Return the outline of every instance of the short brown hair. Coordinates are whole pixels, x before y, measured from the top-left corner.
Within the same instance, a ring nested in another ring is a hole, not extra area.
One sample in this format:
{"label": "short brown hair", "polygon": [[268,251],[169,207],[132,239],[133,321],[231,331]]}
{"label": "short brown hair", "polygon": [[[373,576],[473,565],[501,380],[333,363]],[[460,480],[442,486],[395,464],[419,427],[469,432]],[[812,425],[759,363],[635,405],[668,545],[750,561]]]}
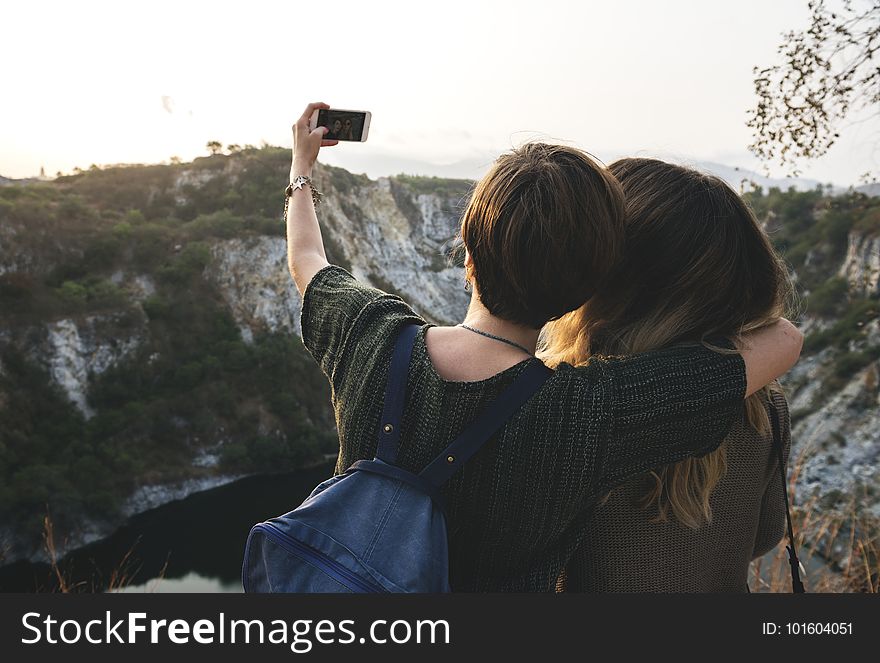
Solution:
{"label": "short brown hair", "polygon": [[530,143],[500,157],[476,187],[463,216],[461,231],[464,244],[473,259],[475,280],[481,301],[493,315],[534,328],[577,308],[590,298],[615,264],[622,248],[624,228],[624,200],[621,187],[611,174],[582,151],[570,147],[540,143]]}

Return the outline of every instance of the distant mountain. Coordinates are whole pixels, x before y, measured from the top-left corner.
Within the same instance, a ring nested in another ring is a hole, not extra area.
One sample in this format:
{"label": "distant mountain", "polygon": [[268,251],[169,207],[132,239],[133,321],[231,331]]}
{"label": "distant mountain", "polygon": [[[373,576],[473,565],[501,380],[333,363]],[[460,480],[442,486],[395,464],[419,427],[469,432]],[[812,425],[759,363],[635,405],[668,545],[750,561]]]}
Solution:
{"label": "distant mountain", "polygon": [[857,187],[856,186],[856,191],[860,192],[872,197],[880,196],[880,182],[875,182]]}
{"label": "distant mountain", "polygon": [[389,153],[383,154],[359,154],[354,152],[338,153],[328,150],[326,154],[322,153],[322,162],[345,169],[353,173],[363,173],[374,179],[401,174],[434,177],[475,180],[483,176],[499,153],[490,153],[445,164],[441,164],[409,158]]}
{"label": "distant mountain", "polygon": [[[477,179],[485,173],[498,153],[488,153],[445,164],[440,164],[388,154],[333,153],[329,150],[327,155],[321,154],[324,161],[352,172],[364,173],[373,178],[399,174],[448,178]],[[738,191],[748,191],[759,185],[765,192],[774,187],[786,192],[791,188],[800,191],[812,190],[824,184],[816,180],[803,178],[772,178],[764,176],[753,170],[706,161],[674,160],[679,163],[721,177]],[[833,193],[843,192],[843,188],[833,187]],[[880,195],[880,185],[876,185],[878,191],[869,195]]]}
{"label": "distant mountain", "polygon": [[[784,192],[792,188],[799,191],[806,191],[813,190],[820,186],[824,186],[824,183],[812,179],[798,178],[770,178],[748,169],[711,162],[699,162],[691,163],[683,162],[682,165],[688,165],[702,171],[710,173],[722,179],[739,191],[748,191],[757,186],[761,187],[765,192],[772,188],[777,188]],[[838,187],[833,187],[834,193],[838,191]]]}
{"label": "distant mountain", "polygon": [[19,185],[23,185],[41,181],[48,181],[52,178],[44,177],[33,177],[18,179],[5,177],[0,174],[0,186]]}

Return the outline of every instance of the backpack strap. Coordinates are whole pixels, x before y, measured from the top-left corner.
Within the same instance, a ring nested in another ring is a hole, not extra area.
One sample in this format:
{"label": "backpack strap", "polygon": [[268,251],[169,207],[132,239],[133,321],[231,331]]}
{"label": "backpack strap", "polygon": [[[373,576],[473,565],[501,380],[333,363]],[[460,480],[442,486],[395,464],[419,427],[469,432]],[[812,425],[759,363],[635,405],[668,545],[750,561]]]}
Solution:
{"label": "backpack strap", "polygon": [[435,486],[441,486],[471,458],[493,434],[503,426],[510,417],[540,389],[553,372],[540,361],[535,361],[525,368],[509,386],[485,408],[469,426],[436,458],[418,475]]}
{"label": "backpack strap", "polygon": [[800,562],[797,555],[789,502],[783,446],[777,409],[770,399],[769,412],[773,436],[773,443],[777,452],[786,511],[788,542],[787,550],[791,569],[792,593],[804,593],[805,589],[800,577]]}
{"label": "backpack strap", "polygon": [[346,472],[363,471],[381,475],[410,484],[424,493],[431,497],[437,507],[445,513],[446,509],[446,502],[438,487],[426,481],[419,476],[394,465],[390,465],[378,459],[368,460],[361,460],[355,461]]}
{"label": "backpack strap", "polygon": [[[424,482],[439,488],[472,457],[493,434],[526,402],[540,389],[553,372],[540,361],[535,361],[525,368],[517,377],[463,432],[417,476]],[[382,415],[379,427],[376,458],[389,465],[394,465],[397,459],[402,416],[404,407],[409,366],[415,339],[420,329],[420,325],[408,324],[402,328],[395,345],[390,363]]]}
{"label": "backpack strap", "polygon": [[391,465],[395,464],[397,455],[402,417],[405,401],[406,389],[410,362],[415,339],[420,327],[416,324],[406,324],[399,333],[393,352],[389,369],[378,435],[377,458]]}

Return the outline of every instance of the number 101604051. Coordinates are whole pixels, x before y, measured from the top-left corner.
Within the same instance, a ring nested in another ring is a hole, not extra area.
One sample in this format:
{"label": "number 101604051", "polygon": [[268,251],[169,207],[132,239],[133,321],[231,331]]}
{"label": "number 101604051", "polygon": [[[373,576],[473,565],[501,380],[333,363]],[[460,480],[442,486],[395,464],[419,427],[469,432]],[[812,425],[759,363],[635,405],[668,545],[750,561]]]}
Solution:
{"label": "number 101604051", "polygon": [[762,633],[765,635],[776,635],[780,634],[789,635],[851,635],[853,631],[852,623],[842,622],[795,622],[782,624],[778,624],[771,622],[764,622],[762,625]]}

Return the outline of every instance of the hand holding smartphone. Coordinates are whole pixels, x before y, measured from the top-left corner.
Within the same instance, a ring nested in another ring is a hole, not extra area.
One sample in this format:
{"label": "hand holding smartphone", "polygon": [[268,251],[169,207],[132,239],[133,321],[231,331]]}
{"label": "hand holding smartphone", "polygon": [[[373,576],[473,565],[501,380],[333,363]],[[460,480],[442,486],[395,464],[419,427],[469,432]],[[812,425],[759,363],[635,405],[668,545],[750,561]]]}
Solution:
{"label": "hand holding smartphone", "polygon": [[309,130],[312,131],[319,126],[327,127],[329,131],[324,135],[324,140],[332,140],[356,142],[363,142],[367,140],[372,114],[368,111],[361,111],[338,109],[316,109],[312,114],[309,120]]}

